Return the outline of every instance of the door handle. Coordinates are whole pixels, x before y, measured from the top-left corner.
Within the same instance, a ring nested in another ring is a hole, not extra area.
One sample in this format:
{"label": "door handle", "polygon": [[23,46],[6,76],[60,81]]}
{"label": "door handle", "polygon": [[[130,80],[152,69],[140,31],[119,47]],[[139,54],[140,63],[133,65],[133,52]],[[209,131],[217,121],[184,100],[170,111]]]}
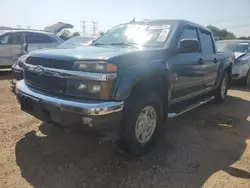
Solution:
{"label": "door handle", "polygon": [[214,63],[218,63],[218,59],[216,57],[214,60]]}
{"label": "door handle", "polygon": [[199,64],[203,64],[204,62],[202,58],[199,58],[198,62]]}

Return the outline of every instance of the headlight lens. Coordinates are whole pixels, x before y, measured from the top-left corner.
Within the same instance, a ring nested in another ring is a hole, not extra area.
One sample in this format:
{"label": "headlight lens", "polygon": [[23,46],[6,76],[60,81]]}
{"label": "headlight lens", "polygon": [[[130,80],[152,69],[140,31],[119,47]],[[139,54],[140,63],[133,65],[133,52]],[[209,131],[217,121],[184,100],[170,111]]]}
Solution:
{"label": "headlight lens", "polygon": [[236,64],[247,64],[248,62],[248,60],[236,60]]}
{"label": "headlight lens", "polygon": [[69,80],[67,83],[67,95],[79,97],[86,97],[98,99],[110,99],[112,91],[113,80],[111,79],[112,80],[103,81],[85,80]]}
{"label": "headlight lens", "polygon": [[116,65],[102,61],[78,61],[74,63],[73,70],[83,71],[87,72],[104,73],[113,73],[117,72],[118,68]]}

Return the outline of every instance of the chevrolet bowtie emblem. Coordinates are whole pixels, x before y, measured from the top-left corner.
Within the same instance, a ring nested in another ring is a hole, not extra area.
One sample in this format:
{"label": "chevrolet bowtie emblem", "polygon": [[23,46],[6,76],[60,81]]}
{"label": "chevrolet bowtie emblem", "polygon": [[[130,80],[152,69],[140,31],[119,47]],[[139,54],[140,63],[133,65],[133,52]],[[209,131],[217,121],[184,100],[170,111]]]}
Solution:
{"label": "chevrolet bowtie emblem", "polygon": [[41,75],[44,71],[43,67],[42,66],[38,66],[34,68],[34,70],[37,74]]}

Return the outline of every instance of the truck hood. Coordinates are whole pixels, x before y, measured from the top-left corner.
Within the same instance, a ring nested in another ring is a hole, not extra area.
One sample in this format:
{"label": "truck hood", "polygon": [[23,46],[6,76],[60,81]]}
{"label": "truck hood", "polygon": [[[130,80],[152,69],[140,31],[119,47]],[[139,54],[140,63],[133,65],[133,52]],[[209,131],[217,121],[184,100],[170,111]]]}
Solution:
{"label": "truck hood", "polygon": [[246,53],[238,52],[234,52],[235,58],[238,59],[244,56],[245,54],[246,56]]}
{"label": "truck hood", "polygon": [[44,31],[51,32],[55,34],[59,34],[60,31],[62,31],[62,29],[72,29],[74,26],[70,24],[61,22],[58,22],[58,23],[48,26],[44,28]]}
{"label": "truck hood", "polygon": [[47,58],[51,59],[72,60],[106,60],[113,57],[133,52],[137,51],[141,51],[139,49],[135,48],[129,48],[108,46],[103,47],[97,46],[80,46],[82,47],[68,48],[63,48],[45,49],[37,51],[32,52],[31,51],[30,56],[34,57]]}

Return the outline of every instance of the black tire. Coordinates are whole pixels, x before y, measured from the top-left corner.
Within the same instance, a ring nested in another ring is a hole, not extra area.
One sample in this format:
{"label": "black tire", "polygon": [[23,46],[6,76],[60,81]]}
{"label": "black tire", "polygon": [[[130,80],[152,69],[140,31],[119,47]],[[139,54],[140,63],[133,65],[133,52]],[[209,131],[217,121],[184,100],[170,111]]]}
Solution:
{"label": "black tire", "polygon": [[[226,70],[223,74],[223,75],[220,82],[219,86],[215,91],[214,95],[215,99],[216,102],[220,103],[224,101],[226,99],[228,91],[229,85],[229,76],[227,71]],[[225,84],[226,88],[224,89],[223,88],[224,84]],[[226,83],[224,83],[224,80],[225,80]],[[223,89],[224,91],[222,91]]]}
{"label": "black tire", "polygon": [[[114,142],[116,147],[121,151],[126,153],[131,154],[134,156],[140,156],[149,152],[155,145],[161,134],[163,126],[163,109],[162,102],[160,98],[157,94],[152,92],[153,93],[148,93],[145,95],[133,94],[128,101],[125,102],[124,111],[124,121],[122,125],[121,134],[120,139]],[[137,138],[136,135],[136,126],[137,120],[140,114],[147,106],[153,107],[156,113],[156,126],[152,135],[149,140],[145,143],[140,143]]]}
{"label": "black tire", "polygon": [[248,73],[245,79],[244,80],[244,84],[246,88],[249,88],[250,86],[250,70],[249,68]]}

